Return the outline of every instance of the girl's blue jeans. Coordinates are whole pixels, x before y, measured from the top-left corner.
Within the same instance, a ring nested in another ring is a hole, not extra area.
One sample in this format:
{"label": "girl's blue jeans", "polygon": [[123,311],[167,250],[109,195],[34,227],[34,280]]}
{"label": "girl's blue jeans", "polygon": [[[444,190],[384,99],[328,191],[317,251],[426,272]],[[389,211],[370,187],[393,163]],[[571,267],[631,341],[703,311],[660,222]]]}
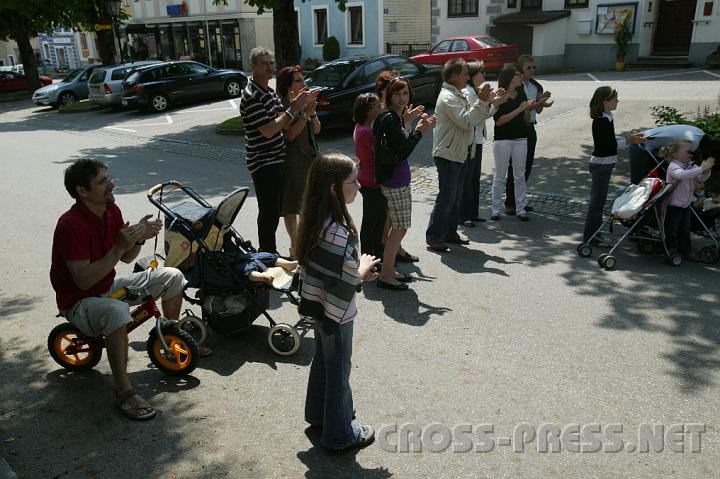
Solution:
{"label": "girl's blue jeans", "polygon": [[592,178],[590,201],[588,207],[583,237],[583,242],[587,243],[602,223],[603,211],[606,201],[613,168],[616,164],[602,164],[590,163],[588,168]]}
{"label": "girl's blue jeans", "polygon": [[316,321],[314,329],[315,333],[315,353],[310,369],[305,408],[305,420],[310,424],[323,427],[321,442],[326,447],[334,449],[343,448],[353,443],[359,435],[359,427],[352,422],[353,406],[352,392],[349,382],[351,367],[352,343],[354,321],[339,325],[333,335],[328,335],[324,332],[320,321]]}

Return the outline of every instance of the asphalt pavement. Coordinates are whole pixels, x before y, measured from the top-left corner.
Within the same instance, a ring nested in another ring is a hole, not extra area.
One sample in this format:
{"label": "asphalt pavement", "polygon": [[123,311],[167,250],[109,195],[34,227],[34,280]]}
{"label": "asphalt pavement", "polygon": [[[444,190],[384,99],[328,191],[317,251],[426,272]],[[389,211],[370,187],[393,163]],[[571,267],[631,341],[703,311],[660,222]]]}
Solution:
{"label": "asphalt pavement", "polygon": [[[71,203],[62,185],[62,170],[78,157],[91,156],[107,162],[117,183],[116,200],[130,221],[154,211],[144,194],[151,185],[173,178],[187,183],[213,203],[238,186],[253,186],[243,162],[243,138],[215,136],[213,125],[235,114],[226,100],[171,111],[166,115],[106,111],[67,115],[18,103],[0,105],[0,182],[3,194],[0,277],[0,453],[0,476],[36,477],[269,478],[402,478],[517,477],[598,478],[719,477],[720,309],[717,293],[718,265],[688,264],[673,269],[657,257],[641,255],[631,247],[620,248],[616,270],[602,271],[593,259],[576,255],[589,183],[587,161],[592,145],[587,105],[594,89],[607,81],[621,92],[615,128],[619,134],[652,127],[651,105],[672,105],[689,112],[717,104],[720,87],[718,71],[679,71],[575,74],[539,77],[557,102],[539,117],[537,157],[530,185],[530,201],[537,207],[528,224],[511,217],[464,230],[473,243],[441,255],[425,250],[424,233],[437,185],[430,155],[431,138],[424,138],[413,156],[413,224],[403,244],[422,261],[399,269],[415,277],[410,290],[399,294],[366,284],[358,302],[351,381],[358,418],[384,432],[381,441],[359,452],[331,456],[318,446],[317,435],[303,423],[304,393],[313,352],[312,331],[305,331],[300,352],[289,358],[274,355],[266,344],[267,322],[260,317],[249,331],[233,337],[210,336],[207,344],[215,351],[187,378],[170,378],[152,367],[144,349],[149,325],[131,334],[129,369],[137,389],[160,411],[157,418],[147,423],[128,422],[113,408],[111,372],[105,360],[85,375],[64,371],[47,355],[46,336],[58,320],[48,275],[52,234],[57,218]],[[251,196],[234,226],[255,243],[256,203]],[[337,129],[321,136],[321,148],[352,152],[350,131]],[[296,313],[288,301],[274,296],[269,312],[280,322],[295,323]],[[489,216],[487,193],[493,153],[486,145],[483,163],[484,215]],[[612,179],[613,193],[627,186],[627,162],[621,160]],[[289,246],[282,224],[277,232],[281,249]],[[360,195],[349,211],[360,222]],[[575,427],[582,432],[580,452],[576,452]],[[597,424],[599,449],[590,441]],[[677,452],[678,436],[683,440],[683,452]],[[142,253],[153,252],[148,241]]]}

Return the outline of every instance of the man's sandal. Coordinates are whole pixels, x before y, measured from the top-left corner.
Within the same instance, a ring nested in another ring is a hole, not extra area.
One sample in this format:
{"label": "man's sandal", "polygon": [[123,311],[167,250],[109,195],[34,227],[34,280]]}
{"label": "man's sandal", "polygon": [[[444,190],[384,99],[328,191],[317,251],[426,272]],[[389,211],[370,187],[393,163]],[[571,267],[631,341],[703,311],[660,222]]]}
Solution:
{"label": "man's sandal", "polygon": [[[116,404],[122,414],[131,420],[143,421],[151,419],[156,416],[156,411],[143,399],[138,396],[135,390],[131,388],[122,393],[116,393]],[[133,405],[129,400],[135,396],[139,398],[137,405]]]}

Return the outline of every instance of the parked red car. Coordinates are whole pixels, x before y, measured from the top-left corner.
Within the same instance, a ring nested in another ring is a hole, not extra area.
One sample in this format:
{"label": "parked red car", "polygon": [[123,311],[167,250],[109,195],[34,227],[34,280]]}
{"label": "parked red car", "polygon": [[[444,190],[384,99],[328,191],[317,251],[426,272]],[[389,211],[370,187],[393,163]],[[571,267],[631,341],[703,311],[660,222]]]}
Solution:
{"label": "parked red car", "polygon": [[461,58],[467,61],[478,60],[483,60],[486,71],[499,72],[505,65],[514,64],[518,56],[518,49],[516,45],[507,45],[492,37],[481,35],[454,37],[440,42],[431,48],[427,53],[414,56],[410,58],[418,63],[443,64],[452,58]]}
{"label": "parked red car", "polygon": [[[27,82],[27,78],[21,74],[9,71],[0,71],[0,93],[12,92],[26,90],[28,89]],[[40,80],[43,86],[52,84],[52,79],[46,76],[39,76]]]}

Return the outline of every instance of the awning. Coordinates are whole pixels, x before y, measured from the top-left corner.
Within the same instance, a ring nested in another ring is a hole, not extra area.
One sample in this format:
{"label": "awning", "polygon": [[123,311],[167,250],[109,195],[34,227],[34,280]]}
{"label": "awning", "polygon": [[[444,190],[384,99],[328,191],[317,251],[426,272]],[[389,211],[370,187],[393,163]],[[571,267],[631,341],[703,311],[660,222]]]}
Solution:
{"label": "awning", "polygon": [[564,9],[565,10],[542,11],[529,11],[507,14],[496,17],[493,21],[494,25],[523,25],[546,24],[570,16],[571,12],[570,10]]}
{"label": "awning", "polygon": [[129,34],[137,33],[138,34],[142,33],[146,33],[146,24],[141,24],[129,23],[121,26],[121,31],[123,28],[125,32]]}

